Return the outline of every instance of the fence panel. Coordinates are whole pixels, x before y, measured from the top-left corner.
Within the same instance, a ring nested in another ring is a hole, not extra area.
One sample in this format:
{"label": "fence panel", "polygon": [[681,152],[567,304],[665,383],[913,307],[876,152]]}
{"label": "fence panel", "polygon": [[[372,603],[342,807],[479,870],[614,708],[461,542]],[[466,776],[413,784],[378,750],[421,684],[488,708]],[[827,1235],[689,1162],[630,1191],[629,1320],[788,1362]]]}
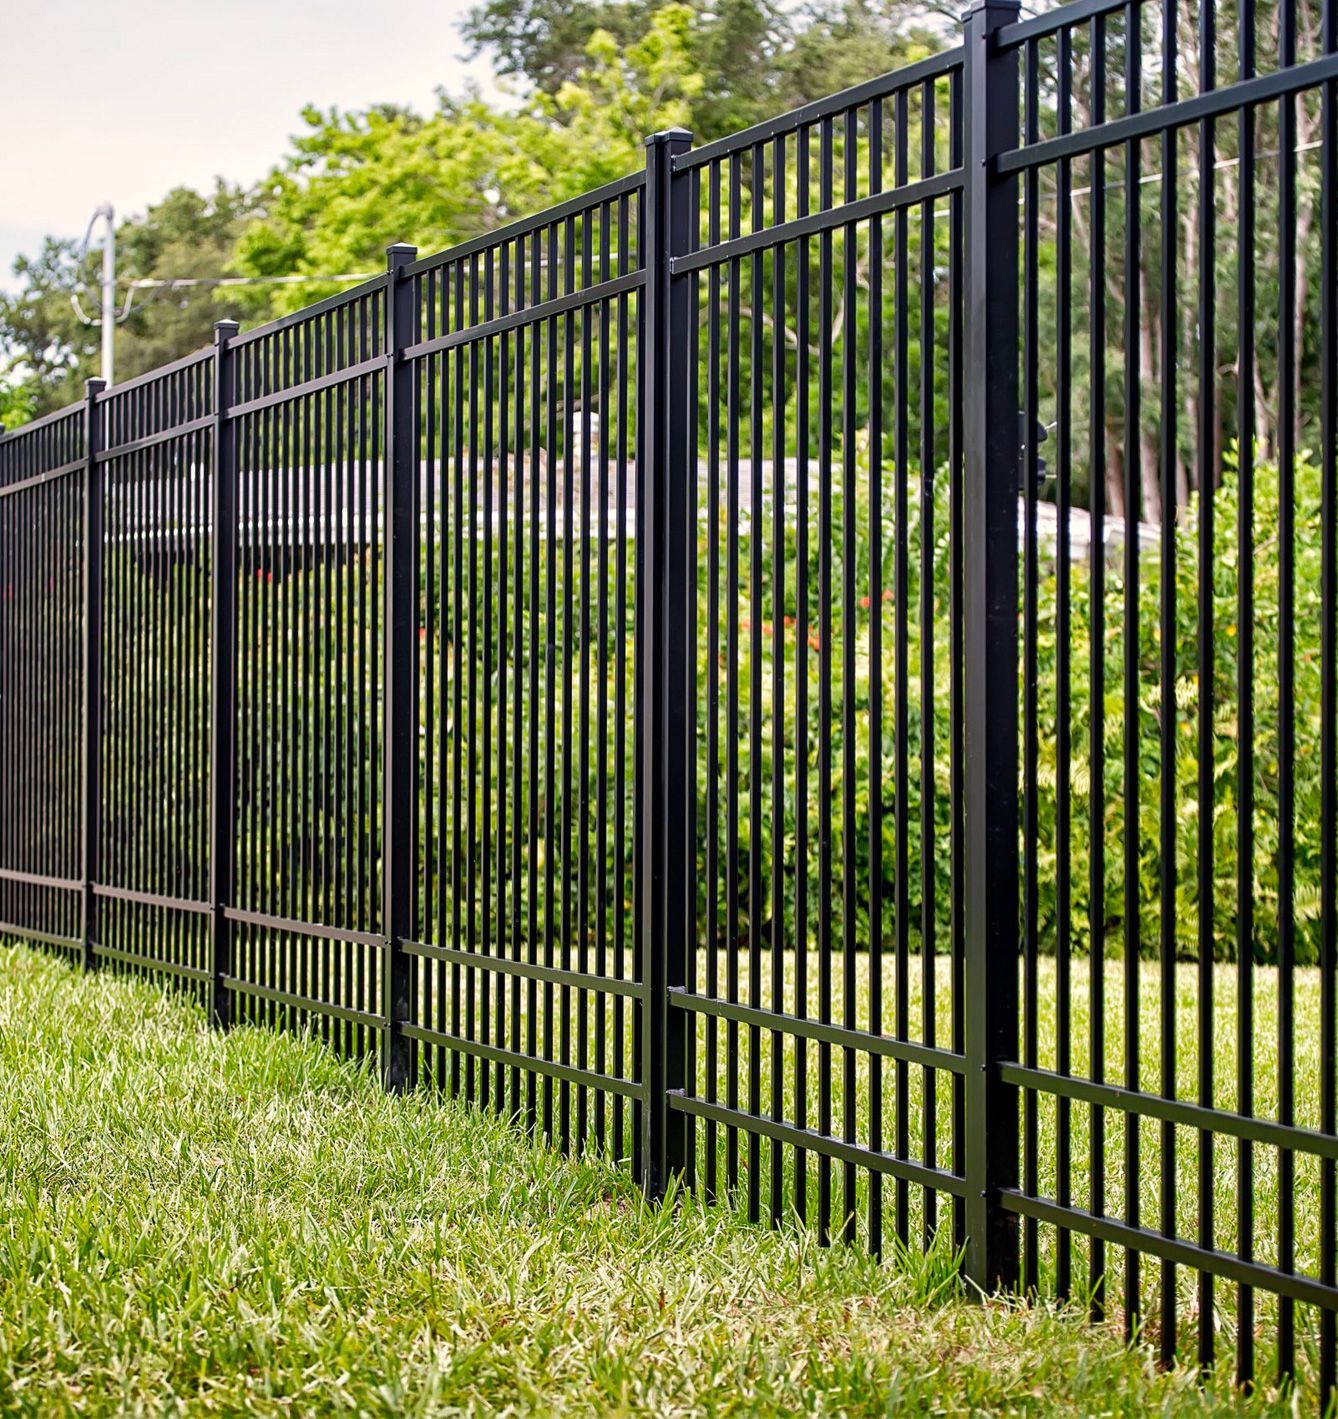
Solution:
{"label": "fence panel", "polygon": [[676,159],[693,240],[672,270],[692,285],[690,410],[695,508],[695,948],[671,1004],[688,1015],[687,1086],[671,1102],[695,1121],[689,1169],[710,1193],[741,1189],[751,1217],[799,1214],[820,1232],[882,1244],[884,1177],[896,1237],[931,1244],[943,1200],[963,1197],[963,1029],[961,587],[961,59],[958,49],[776,122]]}
{"label": "fence panel", "polygon": [[642,1124],[638,1051],[644,990],[634,903],[641,529],[642,177],[638,175],[500,232],[409,266],[417,324],[406,357],[413,365],[417,406],[420,518],[415,677],[419,735],[413,800],[417,817],[413,922],[404,948],[417,962],[413,1037],[424,1076],[481,1104],[525,1118],[566,1147],[596,1143],[630,1155]]}
{"label": "fence panel", "polygon": [[1024,435],[1021,914],[1021,1051],[1000,1072],[1022,1091],[1023,1174],[1002,1205],[1023,1218],[1023,1285],[1068,1295],[1090,1291],[1093,1308],[1154,1339],[1163,1360],[1233,1349],[1239,1379],[1298,1375],[1332,1394],[1335,1362],[1335,904],[1334,283],[1335,30],[1331,6],[1321,26],[1291,7],[1257,19],[1252,7],[1191,21],[1174,6],[1095,4],[1013,24],[999,34],[1000,52],[1019,56],[1021,144],[999,166],[1019,179],[1024,426],[1054,429],[1053,467],[1042,469],[1038,439]]}
{"label": "fence panel", "polygon": [[82,735],[84,510],[88,412],[80,405],[0,439],[0,734],[5,765],[5,801],[0,827],[0,928],[78,955],[81,935],[82,823]]}
{"label": "fence panel", "polygon": [[375,1058],[382,1030],[382,692],[386,327],[384,278],[230,342],[229,418],[233,429],[237,505],[235,900],[224,905],[231,926],[232,987],[239,1019],[311,1028],[343,1053]]}
{"label": "fence panel", "polygon": [[86,937],[95,958],[198,985],[207,978],[210,772],[210,673],[212,360],[207,352],[101,395],[96,469],[101,505],[102,532],[99,654],[99,798]]}

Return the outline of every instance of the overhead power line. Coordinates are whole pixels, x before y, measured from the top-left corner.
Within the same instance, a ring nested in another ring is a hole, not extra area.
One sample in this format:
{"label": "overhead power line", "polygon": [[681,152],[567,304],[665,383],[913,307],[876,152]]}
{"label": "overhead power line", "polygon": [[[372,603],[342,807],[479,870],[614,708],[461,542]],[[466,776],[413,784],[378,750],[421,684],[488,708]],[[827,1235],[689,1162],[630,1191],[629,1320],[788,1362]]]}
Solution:
{"label": "overhead power line", "polygon": [[256,284],[295,284],[315,282],[343,282],[354,283],[371,279],[376,273],[340,273],[336,274],[308,274],[281,276],[243,276],[183,278],[131,278],[120,283],[132,290],[171,289],[198,287],[225,287]]}

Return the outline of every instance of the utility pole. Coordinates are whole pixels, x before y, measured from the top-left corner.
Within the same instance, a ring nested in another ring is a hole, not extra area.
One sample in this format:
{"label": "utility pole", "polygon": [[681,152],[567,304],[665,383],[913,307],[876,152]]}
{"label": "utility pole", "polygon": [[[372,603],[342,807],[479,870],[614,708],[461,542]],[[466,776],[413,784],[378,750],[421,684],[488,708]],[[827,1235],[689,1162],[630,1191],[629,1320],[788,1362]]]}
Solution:
{"label": "utility pole", "polygon": [[113,384],[116,313],[115,272],[115,217],[113,205],[109,201],[98,208],[94,218],[102,216],[107,224],[103,248],[101,295],[101,376],[107,389]]}
{"label": "utility pole", "polygon": [[116,272],[115,237],[115,213],[111,202],[105,202],[96,208],[90,219],[80,250],[79,258],[81,268],[88,253],[95,225],[101,220],[105,221],[106,229],[102,251],[102,273],[100,287],[100,321],[89,316],[84,309],[77,289],[71,293],[71,303],[76,315],[86,325],[101,325],[101,378],[105,387],[110,387],[113,381],[115,328],[118,321],[115,286]]}

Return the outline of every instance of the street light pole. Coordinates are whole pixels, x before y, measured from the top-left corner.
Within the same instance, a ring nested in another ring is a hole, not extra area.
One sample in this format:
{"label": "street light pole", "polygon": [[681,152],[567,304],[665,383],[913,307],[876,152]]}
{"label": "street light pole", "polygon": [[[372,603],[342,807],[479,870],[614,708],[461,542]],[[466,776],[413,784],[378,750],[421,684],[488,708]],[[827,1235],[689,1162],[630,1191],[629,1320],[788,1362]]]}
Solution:
{"label": "street light pole", "polygon": [[94,217],[102,216],[107,224],[103,247],[101,297],[101,376],[107,388],[113,385],[115,328],[117,323],[115,280],[115,219],[113,205],[108,202],[100,206]]}

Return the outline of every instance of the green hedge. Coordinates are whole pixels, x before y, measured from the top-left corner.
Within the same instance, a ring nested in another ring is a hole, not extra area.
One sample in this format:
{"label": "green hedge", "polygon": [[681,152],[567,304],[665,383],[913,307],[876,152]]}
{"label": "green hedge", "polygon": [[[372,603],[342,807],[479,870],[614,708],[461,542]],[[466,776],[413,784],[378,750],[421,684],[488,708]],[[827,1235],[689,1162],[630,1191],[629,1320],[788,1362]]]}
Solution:
{"label": "green hedge", "polygon": [[[701,939],[713,914],[718,939],[769,938],[773,868],[779,863],[787,942],[797,937],[798,815],[804,813],[807,883],[806,937],[814,944],[823,892],[829,893],[835,943],[844,945],[846,646],[851,647],[855,736],[849,747],[854,778],[854,855],[857,948],[868,944],[869,903],[877,893],[885,942],[895,939],[897,820],[895,640],[897,630],[897,504],[885,487],[877,543],[881,551],[874,583],[867,464],[856,470],[853,549],[856,592],[853,624],[847,626],[843,596],[846,504],[839,486],[833,487],[829,544],[831,605],[824,607],[816,489],[806,511],[807,587],[802,613],[797,601],[799,520],[792,506],[785,519],[783,560],[777,563],[769,510],[755,540],[743,516],[737,556],[737,601],[730,594],[726,508],[709,506],[704,478],[699,522],[697,906]],[[926,856],[934,910],[930,913],[938,950],[950,942],[950,540],[947,476],[939,476],[927,498],[911,476],[903,518],[906,531],[907,819],[905,905],[912,949],[919,948]],[[1314,961],[1320,903],[1320,470],[1309,456],[1297,461],[1292,498],[1295,566],[1293,752],[1296,952],[1300,962]],[[1277,468],[1254,470],[1252,621],[1254,641],[1254,952],[1258,961],[1276,960],[1279,916],[1279,483]],[[1236,947],[1240,745],[1237,691],[1240,480],[1233,460],[1213,498],[1213,946],[1218,959],[1233,959]],[[1175,717],[1176,894],[1172,907],[1178,955],[1192,960],[1197,953],[1199,623],[1197,502],[1183,509],[1175,530]],[[589,890],[604,881],[607,921],[632,909],[635,589],[630,564],[625,621],[616,612],[617,558],[610,549],[604,646],[608,683],[606,753],[621,742],[627,767],[623,839],[608,843],[602,873],[596,836],[599,723],[592,724],[585,837]],[[1138,600],[1137,741],[1139,942],[1148,954],[1159,949],[1160,895],[1161,551],[1142,551]],[[1058,621],[1062,578],[1051,538],[1043,535],[1037,601],[1038,947],[1056,950],[1060,847],[1058,839]],[[1105,753],[1104,791],[1096,797],[1105,831],[1105,949],[1114,955],[1125,949],[1124,637],[1123,548],[1111,547],[1105,576],[1105,689],[1099,720]],[[1087,900],[1093,795],[1091,781],[1091,563],[1070,565],[1070,949],[1091,949]],[[270,578],[246,596],[258,598],[246,623],[253,636],[290,638],[310,619],[317,639],[330,635],[317,604],[326,580],[365,571],[360,564]],[[591,628],[582,644],[580,545],[572,564],[574,610],[566,640],[562,550],[553,559],[557,616],[552,628],[559,728],[564,666],[585,664],[593,719],[599,717],[599,555],[590,556]],[[182,803],[202,802],[185,761],[169,744],[153,779],[161,793],[160,808],[121,802],[117,782],[106,790],[108,823],[116,833],[132,832],[137,812],[161,813],[173,825],[189,820]],[[280,765],[323,695],[301,678],[274,705],[256,706],[269,728],[247,742]],[[932,516],[932,854],[924,851],[922,745],[927,661],[922,633],[922,531]],[[134,657],[150,690],[179,674],[148,609],[152,596],[136,600],[141,612],[108,663]],[[529,657],[540,655],[542,701],[549,563],[540,565],[540,613],[536,627],[526,605],[519,667],[507,665],[507,737],[518,668],[524,693],[524,725],[537,713],[543,747],[549,706],[528,703]],[[433,703],[421,700],[423,763],[436,763],[443,732],[458,736],[466,760],[471,736],[482,747],[481,722],[453,723],[453,683],[434,675]],[[283,878],[315,841],[306,832],[290,841],[287,814],[269,819],[260,804],[265,842],[242,845],[242,860],[263,873]],[[318,773],[298,786],[307,810],[340,842],[371,827]],[[736,615],[738,705],[736,856],[729,860],[727,687],[730,667],[728,626]],[[554,804],[538,803],[539,862],[552,863],[561,883],[562,782],[559,766]],[[715,876],[708,873],[708,693],[713,678],[718,692]],[[447,674],[454,668],[453,610],[433,583],[434,637],[422,637],[423,662],[445,648]],[[164,836],[169,875],[191,874],[195,839],[174,825]],[[572,855],[567,864],[574,889],[582,841],[577,746],[572,746]],[[804,666],[806,798],[797,804],[797,674]],[[474,783],[474,823],[481,834],[484,784],[498,794],[497,723],[494,705],[491,762]],[[717,551],[719,617],[714,678],[706,623],[712,549]],[[882,710],[876,739],[871,724],[871,632],[877,622]],[[627,714],[612,723],[617,640],[624,639]],[[774,850],[773,755],[780,750],[783,791],[778,857]],[[509,568],[506,636],[494,626],[493,643],[514,646],[514,556]],[[107,732],[119,743],[132,732],[125,706],[108,706]],[[874,877],[869,840],[873,802],[881,809],[881,871]],[[759,830],[761,897],[753,909],[750,853],[755,821]],[[530,785],[507,807],[508,832],[528,821]],[[829,656],[831,721],[820,723],[820,661]],[[831,746],[831,796],[820,794],[820,745]],[[753,646],[760,646],[761,703],[752,705]],[[763,592],[755,614],[749,595],[756,551]],[[609,838],[615,822],[615,773],[606,773]],[[831,870],[823,881],[820,833],[831,831]],[[773,715],[773,675],[783,673],[782,720]],[[184,568],[186,596],[200,589],[198,569]],[[735,919],[727,917],[732,873],[737,903]],[[425,879],[424,895],[433,897],[447,884]],[[783,572],[783,599],[775,599],[774,577]],[[461,648],[461,671],[469,673],[468,643]],[[762,791],[754,813],[754,767]],[[204,709],[191,712],[198,726],[208,722]],[[481,552],[476,585],[487,580]],[[462,832],[468,829],[467,805],[460,805]],[[489,681],[475,665],[480,694]]]}
{"label": "green hedge", "polygon": [[[755,638],[762,645],[761,762],[762,899],[756,920],[764,936],[770,931],[773,751],[772,677],[779,665],[784,677],[784,813],[781,852],[787,940],[794,939],[797,860],[795,684],[802,652],[807,672],[807,931],[814,942],[821,897],[819,834],[827,824],[833,835],[830,899],[838,946],[844,941],[845,649],[854,646],[856,944],[866,946],[870,892],[880,895],[885,942],[895,930],[895,516],[884,506],[879,596],[870,581],[868,469],[856,482],[856,575],[859,590],[852,636],[842,610],[844,505],[838,488],[832,500],[831,615],[821,605],[816,494],[810,503],[806,615],[796,606],[796,527],[786,529],[784,607],[774,597],[771,521],[759,541],[763,582],[760,637],[754,637],[750,601],[751,537],[742,538],[739,557],[739,843],[735,863],[739,908],[734,923],[727,919],[726,765],[729,592],[724,515],[720,514],[720,749],[717,904],[721,939],[749,933],[751,655]],[[922,911],[922,680],[925,668],[920,575],[923,517],[932,510],[933,920],[939,950],[950,940],[949,552],[947,479],[940,478],[927,505],[914,478],[908,498],[907,903],[912,946],[918,945]],[[1301,962],[1316,960],[1320,872],[1320,472],[1305,456],[1294,471],[1294,811],[1296,952]],[[1278,947],[1279,741],[1279,476],[1275,466],[1255,468],[1253,501],[1254,765],[1253,950],[1259,961],[1275,961]],[[1235,959],[1240,748],[1237,708],[1240,481],[1233,459],[1213,500],[1213,939],[1216,958]],[[1175,719],[1175,939],[1178,956],[1194,960],[1198,950],[1199,507],[1196,499],[1181,511],[1174,533],[1176,674],[1168,706]],[[1157,953],[1160,929],[1161,550],[1141,549],[1138,597],[1138,931],[1143,954]],[[1037,889],[1040,950],[1055,951],[1061,848],[1057,833],[1060,570],[1051,533],[1039,537],[1037,606]],[[1109,548],[1105,581],[1105,687],[1100,717],[1105,759],[1104,791],[1096,797],[1104,827],[1105,949],[1112,955],[1125,949],[1124,661],[1126,626],[1122,544]],[[1089,951],[1089,870],[1092,812],[1090,692],[1092,581],[1089,561],[1070,563],[1070,803],[1071,951]],[[875,605],[881,634],[881,748],[877,774],[871,773],[870,640]],[[833,717],[819,723],[819,660],[829,637]],[[881,871],[874,882],[869,841],[871,792],[877,791],[882,817]],[[709,823],[700,823],[697,910],[705,915],[712,887],[706,872]],[[706,688],[699,695],[698,803],[706,809]],[[819,793],[819,748],[825,734],[831,744],[831,798]],[[707,607],[710,532],[702,531],[701,607]],[[699,680],[706,687],[709,627],[699,629]]]}

